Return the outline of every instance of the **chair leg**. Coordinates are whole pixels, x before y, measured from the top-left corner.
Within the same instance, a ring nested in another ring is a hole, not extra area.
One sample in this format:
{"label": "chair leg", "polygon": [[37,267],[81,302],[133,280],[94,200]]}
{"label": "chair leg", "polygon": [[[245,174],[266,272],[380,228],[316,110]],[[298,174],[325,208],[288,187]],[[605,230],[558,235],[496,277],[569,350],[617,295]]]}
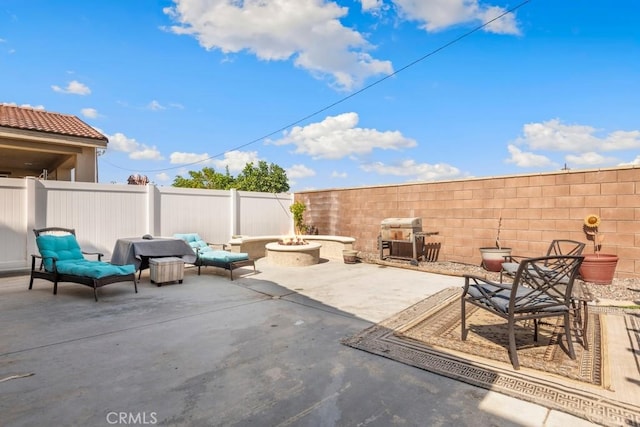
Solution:
{"label": "chair leg", "polygon": [[587,334],[588,320],[588,308],[587,301],[581,301],[574,298],[571,301],[571,311],[573,315],[573,324],[575,328],[579,331],[582,345],[587,352],[589,348],[586,332]]}
{"label": "chair leg", "polygon": [[587,351],[589,350],[588,337],[587,339],[588,316],[588,306],[587,301],[582,301],[578,303],[581,304],[582,328],[582,341],[584,349]]}
{"label": "chair leg", "polygon": [[35,270],[35,264],[36,260],[35,257],[32,256],[31,275],[30,279],[29,288],[27,289],[31,290],[33,285],[33,279],[34,281],[33,273]]}
{"label": "chair leg", "polygon": [[538,341],[538,330],[539,326],[538,319],[533,319],[534,323],[534,342],[537,343]]}
{"label": "chair leg", "polygon": [[97,293],[97,289],[95,281],[93,285],[94,298],[97,303],[98,300]]}
{"label": "chair leg", "polygon": [[135,274],[134,277],[134,279],[133,280],[135,293],[138,293],[137,284],[137,282],[135,278]]}
{"label": "chair leg", "polygon": [[565,333],[565,337],[567,342],[567,346],[569,353],[569,355],[572,360],[576,360],[576,356],[574,351],[573,342],[571,334],[571,314],[567,311],[564,315]]}
{"label": "chair leg", "polygon": [[461,299],[461,341],[465,341],[467,337],[466,320],[466,310],[465,301],[464,297],[462,298]]}
{"label": "chair leg", "polygon": [[509,345],[509,353],[510,359],[514,369],[517,370],[520,368],[517,353],[516,341],[515,336],[515,319],[509,319],[508,323]]}
{"label": "chair leg", "polygon": [[57,291],[58,283],[57,279],[54,280],[53,293],[55,295],[57,295]]}

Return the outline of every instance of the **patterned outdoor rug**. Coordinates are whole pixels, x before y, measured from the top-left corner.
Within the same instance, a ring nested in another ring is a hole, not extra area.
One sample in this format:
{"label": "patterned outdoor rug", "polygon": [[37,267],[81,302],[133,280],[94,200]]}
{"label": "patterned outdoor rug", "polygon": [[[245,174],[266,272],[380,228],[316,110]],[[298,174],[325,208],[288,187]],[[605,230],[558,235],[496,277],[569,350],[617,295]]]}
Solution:
{"label": "patterned outdoor rug", "polygon": [[517,345],[521,371],[514,370],[509,360],[505,321],[489,312],[467,305],[467,327],[469,331],[466,342],[460,340],[460,288],[448,288],[430,297],[386,320],[342,341],[343,344],[455,379],[575,415],[605,425],[640,425],[640,408],[603,397],[601,393],[587,391],[590,387],[605,390],[608,386],[608,362],[606,358],[606,316],[595,309],[590,309],[588,333],[589,352],[583,348],[580,339],[574,340],[575,360],[571,360],[566,352],[561,318],[540,325],[538,346],[534,345],[532,325],[523,324],[517,332]]}
{"label": "patterned outdoor rug", "polygon": [[[471,304],[467,304],[467,322],[466,326],[469,331],[465,341],[461,340],[460,292],[447,302],[431,309],[430,301],[426,300],[414,307],[417,312],[423,311],[421,315],[409,314],[414,318],[407,324],[395,330],[397,336],[416,340],[420,344],[444,348],[503,362],[510,364],[508,349],[508,331],[506,321],[498,316]],[[575,360],[570,358],[567,352],[562,316],[539,321],[538,344],[533,341],[533,320],[520,322],[516,326],[516,341],[518,358],[521,366],[560,375],[575,380],[607,387],[607,380],[602,358],[603,350],[602,332],[604,317],[590,312],[587,338],[590,345],[589,351],[585,351],[580,341],[574,342]]]}

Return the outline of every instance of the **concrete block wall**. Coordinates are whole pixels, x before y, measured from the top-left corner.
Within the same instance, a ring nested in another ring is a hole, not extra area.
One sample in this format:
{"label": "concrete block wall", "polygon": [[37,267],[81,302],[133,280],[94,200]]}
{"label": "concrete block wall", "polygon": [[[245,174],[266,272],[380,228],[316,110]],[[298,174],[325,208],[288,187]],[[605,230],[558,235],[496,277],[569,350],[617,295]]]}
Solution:
{"label": "concrete block wall", "polygon": [[602,252],[619,255],[616,277],[640,277],[640,167],[627,166],[618,168],[576,171],[560,171],[551,173],[467,179],[462,180],[297,192],[294,198],[306,203],[305,221],[318,227],[319,233],[355,237],[354,249],[373,254],[378,254],[377,241],[382,219],[392,217],[422,217],[424,231],[438,231],[438,235],[428,238],[427,242],[441,243],[438,261],[451,261],[480,265],[479,247],[494,246],[500,216],[502,220],[500,240],[503,247],[512,247],[514,255],[539,256],[545,253],[550,241],[556,238],[566,238],[586,242],[586,253],[593,253],[593,246],[583,231],[583,218],[592,213],[599,215],[603,221],[598,231],[605,235]]}

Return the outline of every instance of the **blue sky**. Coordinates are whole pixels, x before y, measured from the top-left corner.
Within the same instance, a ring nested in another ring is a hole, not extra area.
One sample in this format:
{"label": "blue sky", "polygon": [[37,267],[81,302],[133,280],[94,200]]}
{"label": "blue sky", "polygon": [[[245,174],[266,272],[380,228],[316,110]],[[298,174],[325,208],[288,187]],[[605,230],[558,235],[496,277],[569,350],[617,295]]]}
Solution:
{"label": "blue sky", "polygon": [[[576,170],[640,163],[640,2],[633,0],[603,2],[534,0],[524,2],[461,0],[64,0],[2,0],[0,7],[0,102],[77,116],[109,137],[109,149],[99,157],[99,181],[124,183],[131,174],[143,174],[158,185],[171,185],[174,177],[206,166],[237,175],[247,162],[263,160],[285,168],[293,191],[555,171],[565,167]],[[517,8],[479,30],[472,30],[513,8]]]}

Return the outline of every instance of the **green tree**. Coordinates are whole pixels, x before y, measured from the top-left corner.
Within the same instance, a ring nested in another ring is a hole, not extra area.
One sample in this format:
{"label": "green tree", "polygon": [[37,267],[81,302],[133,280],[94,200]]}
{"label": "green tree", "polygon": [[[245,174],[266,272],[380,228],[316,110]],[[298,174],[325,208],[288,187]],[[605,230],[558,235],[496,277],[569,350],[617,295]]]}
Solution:
{"label": "green tree", "polygon": [[276,193],[286,192],[290,189],[287,176],[283,168],[275,164],[268,164],[264,161],[260,161],[256,166],[252,163],[247,163],[242,171],[237,177],[233,177],[229,172],[227,166],[225,174],[220,173],[209,167],[205,167],[200,171],[188,171],[189,177],[176,176],[172,184],[174,187],[191,188],[216,189],[223,189],[225,190],[233,188],[243,191],[250,191]]}
{"label": "green tree", "polygon": [[275,193],[279,193],[286,192],[290,189],[287,176],[283,168],[273,163],[269,164],[264,161],[259,161],[257,167],[252,163],[247,163],[242,172],[237,176],[234,188],[245,191],[251,191]]}
{"label": "green tree", "polygon": [[231,176],[227,166],[225,174],[220,173],[209,167],[205,167],[200,171],[188,171],[190,178],[185,178],[179,175],[174,180],[173,187],[191,188],[214,189],[227,189],[234,188],[235,178]]}

